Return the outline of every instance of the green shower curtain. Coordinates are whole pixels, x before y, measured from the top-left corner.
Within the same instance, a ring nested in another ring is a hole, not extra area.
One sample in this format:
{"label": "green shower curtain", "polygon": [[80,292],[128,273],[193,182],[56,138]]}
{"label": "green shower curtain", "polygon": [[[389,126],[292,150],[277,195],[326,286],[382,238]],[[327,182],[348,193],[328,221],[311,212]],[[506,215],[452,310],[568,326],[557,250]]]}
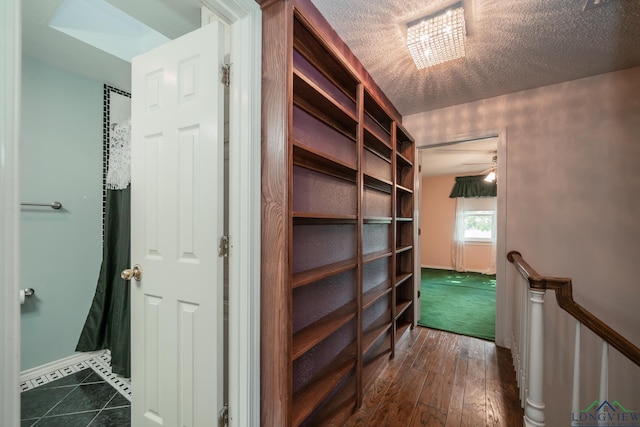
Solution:
{"label": "green shower curtain", "polygon": [[107,190],[105,223],[104,227],[103,258],[99,274],[95,295],[75,351],[92,351],[107,349],[111,350],[111,363],[113,372],[125,377],[130,377],[130,300],[129,283],[120,277],[121,271],[129,267],[130,261],[130,186],[125,189],[119,190]]}

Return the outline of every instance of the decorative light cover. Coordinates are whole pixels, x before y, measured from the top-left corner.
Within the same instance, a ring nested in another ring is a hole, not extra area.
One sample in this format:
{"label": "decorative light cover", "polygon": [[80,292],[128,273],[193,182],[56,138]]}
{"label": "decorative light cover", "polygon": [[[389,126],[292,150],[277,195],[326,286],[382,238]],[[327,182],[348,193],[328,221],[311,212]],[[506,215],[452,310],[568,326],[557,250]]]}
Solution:
{"label": "decorative light cover", "polygon": [[450,9],[443,13],[408,25],[407,36],[407,43],[408,49],[418,69],[421,69],[460,58],[465,57],[465,37],[466,33],[464,15],[464,10],[461,6],[457,8]]}
{"label": "decorative light cover", "polygon": [[495,181],[496,179],[496,175],[495,171],[491,170],[484,179],[485,182],[490,182],[490,183]]}

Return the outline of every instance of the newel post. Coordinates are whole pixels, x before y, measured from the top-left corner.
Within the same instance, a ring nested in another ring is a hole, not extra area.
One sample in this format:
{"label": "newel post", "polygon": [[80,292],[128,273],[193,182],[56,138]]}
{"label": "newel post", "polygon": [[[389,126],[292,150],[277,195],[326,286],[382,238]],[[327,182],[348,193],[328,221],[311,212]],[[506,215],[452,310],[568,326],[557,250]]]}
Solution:
{"label": "newel post", "polygon": [[529,380],[528,395],[526,399],[525,413],[524,418],[525,427],[544,427],[545,423],[543,395],[543,376],[544,330],[543,309],[545,290],[529,289],[530,313],[530,325],[529,366]]}

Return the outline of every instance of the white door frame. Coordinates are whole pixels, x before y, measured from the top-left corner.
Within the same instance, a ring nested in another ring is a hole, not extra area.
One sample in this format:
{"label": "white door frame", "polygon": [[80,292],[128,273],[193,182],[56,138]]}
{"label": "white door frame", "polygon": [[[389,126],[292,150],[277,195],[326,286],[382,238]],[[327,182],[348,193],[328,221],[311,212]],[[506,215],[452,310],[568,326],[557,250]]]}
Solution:
{"label": "white door frame", "polygon": [[0,385],[0,426],[18,426],[20,414],[19,408],[18,375],[20,368],[19,353],[20,349],[18,288],[19,278],[19,224],[18,145],[20,129],[21,77],[21,25],[20,0],[3,0],[0,9],[0,65],[0,167]]}
{"label": "white door frame", "polygon": [[229,195],[229,234],[230,238],[229,277],[229,416],[231,426],[258,426],[260,422],[260,287],[261,191],[261,98],[262,12],[256,0],[202,0],[204,4],[231,26],[231,47],[230,51],[231,79],[229,98]]}
{"label": "white door frame", "polygon": [[[260,417],[260,326],[260,228],[261,124],[261,10],[255,0],[203,0],[208,7],[215,11],[231,25],[232,43],[231,47],[232,81],[230,88],[230,189],[230,217],[229,226],[231,253],[229,267],[229,324],[230,378],[229,401],[232,426],[258,426]],[[18,150],[20,125],[21,51],[21,23],[20,0],[2,0],[0,8],[1,30],[0,56],[3,60],[0,75],[2,91],[0,117],[0,216],[2,224],[0,230],[0,311],[0,346],[0,426],[18,426],[20,413],[18,384],[20,340],[20,322],[17,292],[19,285],[19,219]]]}
{"label": "white door frame", "polygon": [[498,280],[496,284],[496,308],[495,343],[501,347],[511,348],[511,321],[512,315],[511,302],[511,291],[507,286],[507,264],[506,253],[507,231],[507,168],[507,128],[494,130],[456,135],[441,141],[435,141],[418,147],[419,150],[445,146],[474,140],[494,137],[498,138],[497,145],[498,165],[497,174],[500,179],[500,183],[497,187],[498,196],[497,205],[497,218],[496,267]]}

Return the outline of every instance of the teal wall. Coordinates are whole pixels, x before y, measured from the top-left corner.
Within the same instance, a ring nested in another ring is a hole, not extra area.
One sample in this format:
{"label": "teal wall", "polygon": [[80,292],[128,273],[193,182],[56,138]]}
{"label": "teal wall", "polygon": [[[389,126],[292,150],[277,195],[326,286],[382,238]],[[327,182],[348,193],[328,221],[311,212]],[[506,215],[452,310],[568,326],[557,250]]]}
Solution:
{"label": "teal wall", "polygon": [[102,112],[103,106],[102,83],[51,66],[24,56],[22,84],[22,138],[20,146],[20,172],[22,202],[47,203],[58,200],[64,207],[58,211],[47,208],[21,208],[21,288],[33,287],[37,293],[22,306],[21,325],[21,371],[72,355],[94,293],[101,259],[102,187]]}

